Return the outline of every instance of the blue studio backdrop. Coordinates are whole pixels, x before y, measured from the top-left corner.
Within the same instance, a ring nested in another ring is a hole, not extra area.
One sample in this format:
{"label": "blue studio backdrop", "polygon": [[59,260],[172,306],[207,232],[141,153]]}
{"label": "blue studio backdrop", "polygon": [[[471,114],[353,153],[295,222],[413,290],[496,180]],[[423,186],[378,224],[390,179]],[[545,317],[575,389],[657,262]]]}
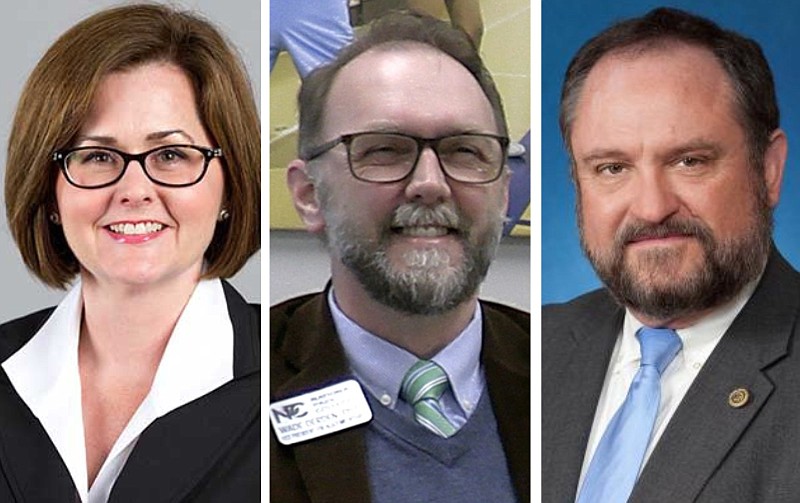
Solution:
{"label": "blue studio backdrop", "polygon": [[764,3],[747,0],[655,2],[648,0],[628,0],[611,2],[568,0],[546,0],[542,7],[542,286],[542,303],[563,302],[600,286],[600,282],[580,249],[575,212],[575,194],[569,175],[569,164],[558,129],[558,108],[561,84],[569,61],[582,44],[615,21],[641,15],[658,6],[671,6],[710,18],[726,29],[731,29],[757,41],[761,46],[774,74],[781,116],[781,126],[788,136],[789,150],[780,202],[775,214],[775,241],[780,251],[796,268],[800,267],[800,199],[794,196],[800,193],[800,175],[795,167],[800,157],[800,33],[797,26],[800,16],[800,2],[787,1]]}

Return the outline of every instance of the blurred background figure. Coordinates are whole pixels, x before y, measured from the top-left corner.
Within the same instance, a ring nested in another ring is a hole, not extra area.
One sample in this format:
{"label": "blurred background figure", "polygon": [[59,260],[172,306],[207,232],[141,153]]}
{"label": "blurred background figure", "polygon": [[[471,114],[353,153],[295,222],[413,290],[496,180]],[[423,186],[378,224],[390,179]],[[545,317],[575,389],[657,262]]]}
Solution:
{"label": "blurred background figure", "polygon": [[348,0],[305,0],[298,2],[291,0],[273,0],[270,4],[270,72],[273,68],[281,50],[288,52],[299,74],[303,77],[316,67],[331,60],[339,50],[353,40],[353,30],[349,21]]}
{"label": "blurred background figure", "polygon": [[406,0],[408,8],[413,11],[430,15],[442,19],[449,19],[453,26],[463,29],[468,35],[473,42],[476,48],[480,48],[482,38],[484,29],[483,19],[481,13],[479,0]]}

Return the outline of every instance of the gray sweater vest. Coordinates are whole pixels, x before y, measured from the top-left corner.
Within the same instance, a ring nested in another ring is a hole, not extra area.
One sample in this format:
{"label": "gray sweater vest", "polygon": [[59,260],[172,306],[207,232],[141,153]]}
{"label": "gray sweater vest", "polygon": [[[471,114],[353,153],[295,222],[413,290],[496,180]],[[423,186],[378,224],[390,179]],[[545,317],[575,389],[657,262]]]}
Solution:
{"label": "gray sweater vest", "polygon": [[504,453],[488,393],[484,392],[475,411],[465,425],[453,436],[446,439],[438,436],[412,420],[382,406],[367,393],[374,417],[367,430],[366,439],[368,469],[373,503],[512,503],[516,501]]}

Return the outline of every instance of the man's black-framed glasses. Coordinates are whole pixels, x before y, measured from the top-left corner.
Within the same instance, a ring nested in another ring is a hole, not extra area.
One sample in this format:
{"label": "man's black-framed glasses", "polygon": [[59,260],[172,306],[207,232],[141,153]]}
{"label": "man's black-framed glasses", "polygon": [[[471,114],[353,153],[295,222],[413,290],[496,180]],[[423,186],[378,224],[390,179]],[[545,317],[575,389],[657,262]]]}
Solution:
{"label": "man's black-framed glasses", "polygon": [[124,175],[131,161],[137,161],[152,182],[159,185],[169,187],[187,187],[200,182],[207,172],[210,160],[223,157],[221,148],[209,148],[184,144],[162,146],[137,154],[132,154],[110,147],[85,146],[53,152],[52,160],[58,163],[68,182],[77,188],[92,189],[103,188],[117,183]]}
{"label": "man's black-framed glasses", "polygon": [[430,146],[435,153],[443,171],[448,178],[464,183],[481,184],[493,182],[501,176],[506,160],[506,151],[509,141],[507,137],[488,134],[469,133],[433,138],[424,138],[398,133],[370,132],[362,132],[351,134],[347,134],[311,149],[305,160],[310,161],[324,154],[342,142],[346,147],[350,171],[355,178],[366,182],[383,183],[397,182],[409,176],[414,170],[425,147]]}

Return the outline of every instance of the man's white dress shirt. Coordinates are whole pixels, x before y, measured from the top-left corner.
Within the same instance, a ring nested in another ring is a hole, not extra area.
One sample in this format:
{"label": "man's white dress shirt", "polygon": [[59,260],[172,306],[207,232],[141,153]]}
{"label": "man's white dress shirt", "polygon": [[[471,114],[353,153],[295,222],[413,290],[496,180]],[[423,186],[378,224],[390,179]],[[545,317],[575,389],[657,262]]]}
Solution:
{"label": "man's white dress shirt", "polygon": [[[675,330],[682,341],[682,349],[663,373],[661,379],[661,401],[652,436],[644,458],[643,468],[687,391],[722,337],[751,296],[757,284],[756,280],[743,289],[735,298],[718,308],[691,327]],[[596,411],[582,466],[578,489],[582,486],[588,467],[608,424],[625,399],[631,383],[640,365],[641,355],[636,332],[644,325],[626,310],[622,331],[614,348]]]}

